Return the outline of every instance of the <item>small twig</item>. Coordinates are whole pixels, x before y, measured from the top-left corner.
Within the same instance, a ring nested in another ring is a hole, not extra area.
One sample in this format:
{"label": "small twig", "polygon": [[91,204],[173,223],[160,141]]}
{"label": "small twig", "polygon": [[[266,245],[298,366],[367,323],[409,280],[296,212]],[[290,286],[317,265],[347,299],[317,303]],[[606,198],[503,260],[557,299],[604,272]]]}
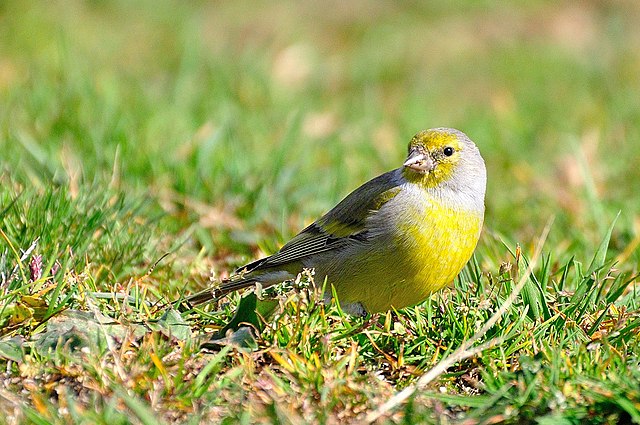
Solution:
{"label": "small twig", "polygon": [[367,414],[361,423],[366,424],[372,423],[404,402],[418,390],[423,390],[427,385],[457,362],[473,356],[484,350],[502,343],[505,337],[498,337],[490,340],[476,347],[471,348],[473,344],[486,334],[495,324],[513,303],[516,299],[531,275],[541,254],[544,243],[549,233],[553,219],[551,218],[545,227],[539,239],[538,245],[530,262],[525,272],[512,292],[501,306],[483,326],[471,337],[465,341],[452,353],[443,359],[431,369],[420,377],[415,384],[406,388],[393,396],[379,408]]}
{"label": "small twig", "polygon": [[160,262],[173,253],[171,252],[166,252],[159,258],[157,260],[149,269],[143,278],[145,278],[151,275]]}

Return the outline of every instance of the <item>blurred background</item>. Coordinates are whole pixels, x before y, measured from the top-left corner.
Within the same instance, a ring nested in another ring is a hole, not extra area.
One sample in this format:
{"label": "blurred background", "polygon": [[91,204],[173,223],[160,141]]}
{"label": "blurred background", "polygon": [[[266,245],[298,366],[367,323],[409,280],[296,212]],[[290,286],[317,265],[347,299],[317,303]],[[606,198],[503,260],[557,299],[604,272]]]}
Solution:
{"label": "blurred background", "polygon": [[210,255],[232,245],[238,249],[258,243],[269,252],[365,181],[402,163],[409,139],[420,129],[441,126],[460,128],[478,144],[489,168],[485,249],[502,239],[530,244],[551,216],[556,218],[550,239],[572,255],[571,246],[592,250],[618,212],[622,211],[612,244],[637,268],[640,197],[640,4],[636,1],[528,1],[506,2],[283,1],[219,2],[195,1],[86,1],[32,2],[0,1],[0,162],[3,189],[65,187],[72,198],[86,191],[118,190],[130,198],[150,198],[169,219],[161,230],[169,235],[191,229],[196,245]]}

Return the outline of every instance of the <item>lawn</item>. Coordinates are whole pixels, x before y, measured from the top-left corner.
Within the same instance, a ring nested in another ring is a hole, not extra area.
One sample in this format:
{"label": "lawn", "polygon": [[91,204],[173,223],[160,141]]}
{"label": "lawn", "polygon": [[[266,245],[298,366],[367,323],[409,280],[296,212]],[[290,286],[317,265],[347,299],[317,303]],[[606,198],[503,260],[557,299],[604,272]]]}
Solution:
{"label": "lawn", "polygon": [[[533,424],[640,423],[640,248],[640,6],[637,1],[525,2],[234,2],[123,0],[36,2],[9,0],[0,3],[0,409],[0,423],[70,424],[243,423],[529,423]],[[402,164],[409,139],[422,128],[450,126],[466,132],[480,148],[488,168],[485,226],[476,253],[454,284],[415,307],[363,318],[346,315],[333,303],[324,305],[306,276],[274,295],[279,304],[249,345],[232,338],[209,350],[199,347],[232,318],[241,294],[183,313],[169,308],[170,303],[207,287],[239,266],[273,252],[363,182]],[[458,358],[462,346],[474,351]]]}

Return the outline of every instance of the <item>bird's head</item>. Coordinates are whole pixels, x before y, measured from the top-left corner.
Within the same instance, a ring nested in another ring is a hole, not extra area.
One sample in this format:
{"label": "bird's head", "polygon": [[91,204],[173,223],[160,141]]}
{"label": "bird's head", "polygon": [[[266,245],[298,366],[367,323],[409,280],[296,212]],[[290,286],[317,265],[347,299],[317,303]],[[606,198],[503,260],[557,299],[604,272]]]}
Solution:
{"label": "bird's head", "polygon": [[472,185],[484,188],[486,182],[486,172],[483,160],[476,145],[463,133],[455,129],[443,128],[424,130],[416,134],[409,143],[408,156],[403,165],[403,175],[408,181],[420,184],[430,188],[444,186],[467,186]]}

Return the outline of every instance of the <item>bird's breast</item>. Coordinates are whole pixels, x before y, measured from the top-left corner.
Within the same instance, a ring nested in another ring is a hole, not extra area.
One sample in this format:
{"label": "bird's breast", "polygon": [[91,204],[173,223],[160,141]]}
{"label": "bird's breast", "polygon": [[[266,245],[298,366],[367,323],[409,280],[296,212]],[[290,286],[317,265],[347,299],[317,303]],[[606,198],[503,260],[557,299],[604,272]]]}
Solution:
{"label": "bird's breast", "polygon": [[393,290],[390,296],[390,304],[397,308],[412,305],[425,299],[432,293],[452,282],[473,254],[479,238],[483,222],[483,211],[473,211],[434,199],[430,199],[421,205],[414,204],[414,208],[407,208],[406,215],[397,218],[397,232],[393,237],[393,244],[397,252],[395,267],[397,277],[393,283]]}
{"label": "bird's breast", "polygon": [[304,266],[316,268],[316,275],[322,279],[327,276],[329,284],[333,285],[343,307],[351,305],[362,305],[370,313],[386,311],[393,307],[399,309],[422,302],[432,293],[451,283],[472,255],[479,237],[483,220],[483,211],[476,211],[458,206],[450,199],[445,202],[435,198],[425,197],[424,193],[417,190],[405,189],[376,213],[370,216],[367,223],[367,241],[351,243],[343,252],[327,252],[325,256],[315,258]]}

